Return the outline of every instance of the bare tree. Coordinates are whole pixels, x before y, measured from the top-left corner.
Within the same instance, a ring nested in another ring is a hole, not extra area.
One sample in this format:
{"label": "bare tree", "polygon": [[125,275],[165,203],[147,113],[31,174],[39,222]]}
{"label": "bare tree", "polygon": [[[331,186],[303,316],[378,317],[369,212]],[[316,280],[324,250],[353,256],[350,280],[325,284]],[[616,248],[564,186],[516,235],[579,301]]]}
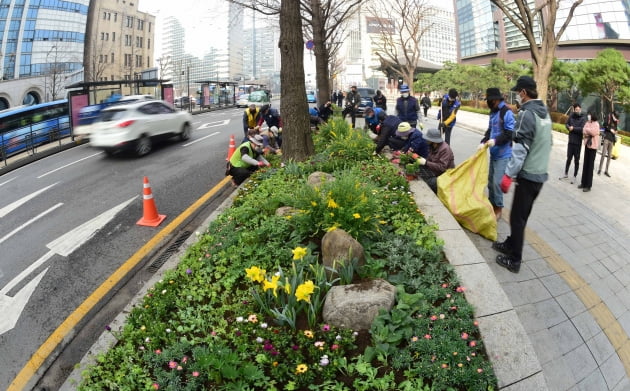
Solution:
{"label": "bare tree", "polygon": [[[361,4],[361,0],[300,0],[301,15],[304,22],[304,34],[307,39],[312,39],[314,45],[313,49],[316,63],[316,78],[319,102],[326,101],[331,96],[330,85],[330,71],[329,66],[334,55],[338,51],[343,39],[345,25],[348,19],[352,17],[357,7]],[[228,0],[229,2],[237,4],[265,15],[278,15],[280,11],[280,0]],[[280,18],[281,23],[286,22]]]}
{"label": "bare tree", "polygon": [[380,0],[375,0],[366,8],[373,18],[372,23],[380,29],[380,33],[369,36],[375,52],[381,62],[381,68],[390,69],[403,78],[404,82],[412,88],[417,65],[421,58],[420,43],[425,33],[431,29],[433,24],[428,22],[428,17],[434,13],[433,8],[423,0],[400,0],[396,1]]}
{"label": "bare tree", "polygon": [[157,61],[159,69],[159,78],[164,78],[165,73],[169,72],[171,69],[172,64],[172,60],[171,56],[163,56],[159,58],[158,57]]}
{"label": "bare tree", "polygon": [[[561,37],[572,19],[575,10],[584,0],[574,0],[564,22],[556,33],[555,28],[557,13],[562,0],[544,0],[535,2],[536,6],[532,9],[529,4],[530,0],[491,0],[492,3],[498,7],[509,20],[523,35],[529,43],[533,66],[533,75],[537,83],[539,98],[546,100],[548,88],[548,79],[552,69],[556,48]],[[540,33],[536,32],[540,27]]]}
{"label": "bare tree", "polygon": [[283,152],[285,159],[300,161],[304,160],[314,152],[314,146],[310,131],[308,111],[308,104],[305,98],[306,94],[303,57],[304,53],[304,43],[302,39],[302,28],[299,3],[294,0],[283,0],[280,9],[280,34],[279,45],[281,56],[281,111],[283,118]]}
{"label": "bare tree", "polygon": [[71,53],[67,45],[60,41],[53,46],[46,55],[46,61],[47,63],[44,69],[44,82],[45,100],[56,100],[63,97],[65,89],[65,82],[69,72],[70,72],[69,63],[80,61],[68,54]]}
{"label": "bare tree", "polygon": [[109,57],[109,53],[113,52],[113,45],[111,42],[103,40],[98,40],[96,32],[90,41],[90,46],[86,52],[84,63],[87,62],[88,65],[85,69],[84,74],[84,79],[90,82],[99,81],[102,79],[113,63]]}

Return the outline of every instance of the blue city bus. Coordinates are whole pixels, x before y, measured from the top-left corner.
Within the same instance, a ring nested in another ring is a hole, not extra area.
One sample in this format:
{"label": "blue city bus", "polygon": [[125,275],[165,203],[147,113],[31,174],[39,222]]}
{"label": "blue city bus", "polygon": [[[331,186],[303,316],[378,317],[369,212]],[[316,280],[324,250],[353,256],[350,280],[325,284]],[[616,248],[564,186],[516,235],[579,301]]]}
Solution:
{"label": "blue city bus", "polygon": [[58,140],[70,134],[70,124],[68,99],[44,103],[0,111],[0,161],[10,156],[34,148],[39,145]]}

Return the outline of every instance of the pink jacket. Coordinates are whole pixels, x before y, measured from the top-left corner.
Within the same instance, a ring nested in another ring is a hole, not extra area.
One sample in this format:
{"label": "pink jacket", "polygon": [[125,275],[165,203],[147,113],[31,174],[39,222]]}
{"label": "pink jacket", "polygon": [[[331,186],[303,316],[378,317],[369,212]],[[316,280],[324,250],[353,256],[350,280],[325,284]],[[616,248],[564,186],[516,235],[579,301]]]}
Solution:
{"label": "pink jacket", "polygon": [[583,129],[583,133],[585,138],[584,141],[584,145],[587,145],[588,136],[592,136],[592,142],[589,148],[594,149],[598,149],[600,142],[600,129],[598,121],[587,121]]}

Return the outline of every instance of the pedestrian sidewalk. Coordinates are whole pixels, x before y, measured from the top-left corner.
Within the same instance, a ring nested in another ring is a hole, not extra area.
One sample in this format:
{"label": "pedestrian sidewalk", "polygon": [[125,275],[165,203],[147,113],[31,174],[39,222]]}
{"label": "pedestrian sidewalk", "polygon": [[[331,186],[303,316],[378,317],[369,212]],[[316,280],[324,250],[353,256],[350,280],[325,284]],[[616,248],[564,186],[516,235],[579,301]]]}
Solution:
{"label": "pedestrian sidewalk", "polygon": [[[542,375],[549,390],[630,390],[630,265],[630,212],[625,206],[624,194],[630,194],[629,184],[622,179],[630,176],[630,148],[620,145],[620,158],[611,162],[610,172],[611,178],[595,175],[592,191],[588,194],[577,189],[581,170],[578,174],[578,181],[572,185],[568,180],[558,180],[564,171],[568,135],[554,132],[549,179],[535,203],[528,224],[523,264],[518,274],[511,273],[495,263],[496,252],[491,249],[491,242],[467,231],[468,236],[480,253],[510,301],[520,323],[507,325],[504,330],[518,334],[520,324],[525,331],[542,369]],[[457,126],[482,133],[487,127],[487,116],[459,111]],[[508,211],[504,211],[504,218],[498,225],[499,241],[509,235]],[[456,243],[460,243],[459,238],[445,238],[446,251]],[[506,206],[512,206],[512,190],[506,197]],[[500,385],[505,386],[506,380],[498,370]],[[599,153],[596,159],[596,171],[599,164]],[[519,389],[539,390],[529,387]]]}

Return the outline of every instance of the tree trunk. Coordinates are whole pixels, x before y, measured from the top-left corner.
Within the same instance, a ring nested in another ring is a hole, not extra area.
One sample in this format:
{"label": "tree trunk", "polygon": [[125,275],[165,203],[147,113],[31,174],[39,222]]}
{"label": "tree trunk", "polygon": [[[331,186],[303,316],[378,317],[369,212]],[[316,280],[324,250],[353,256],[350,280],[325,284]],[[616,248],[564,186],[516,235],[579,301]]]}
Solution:
{"label": "tree trunk", "polygon": [[317,104],[320,105],[329,100],[331,95],[330,89],[329,68],[328,70],[329,58],[328,51],[325,44],[325,30],[324,32],[325,22],[323,19],[322,10],[320,0],[312,0],[311,5],[313,17],[311,24],[313,32],[314,51],[316,66]]}
{"label": "tree trunk", "polygon": [[281,102],[280,109],[283,120],[283,142],[282,147],[284,160],[302,161],[314,153],[314,147],[310,129],[310,125],[306,95],[303,57],[304,51],[304,43],[302,39],[302,27],[300,13],[300,2],[293,0],[283,0],[281,4],[280,17],[280,34],[279,45],[281,56]]}

